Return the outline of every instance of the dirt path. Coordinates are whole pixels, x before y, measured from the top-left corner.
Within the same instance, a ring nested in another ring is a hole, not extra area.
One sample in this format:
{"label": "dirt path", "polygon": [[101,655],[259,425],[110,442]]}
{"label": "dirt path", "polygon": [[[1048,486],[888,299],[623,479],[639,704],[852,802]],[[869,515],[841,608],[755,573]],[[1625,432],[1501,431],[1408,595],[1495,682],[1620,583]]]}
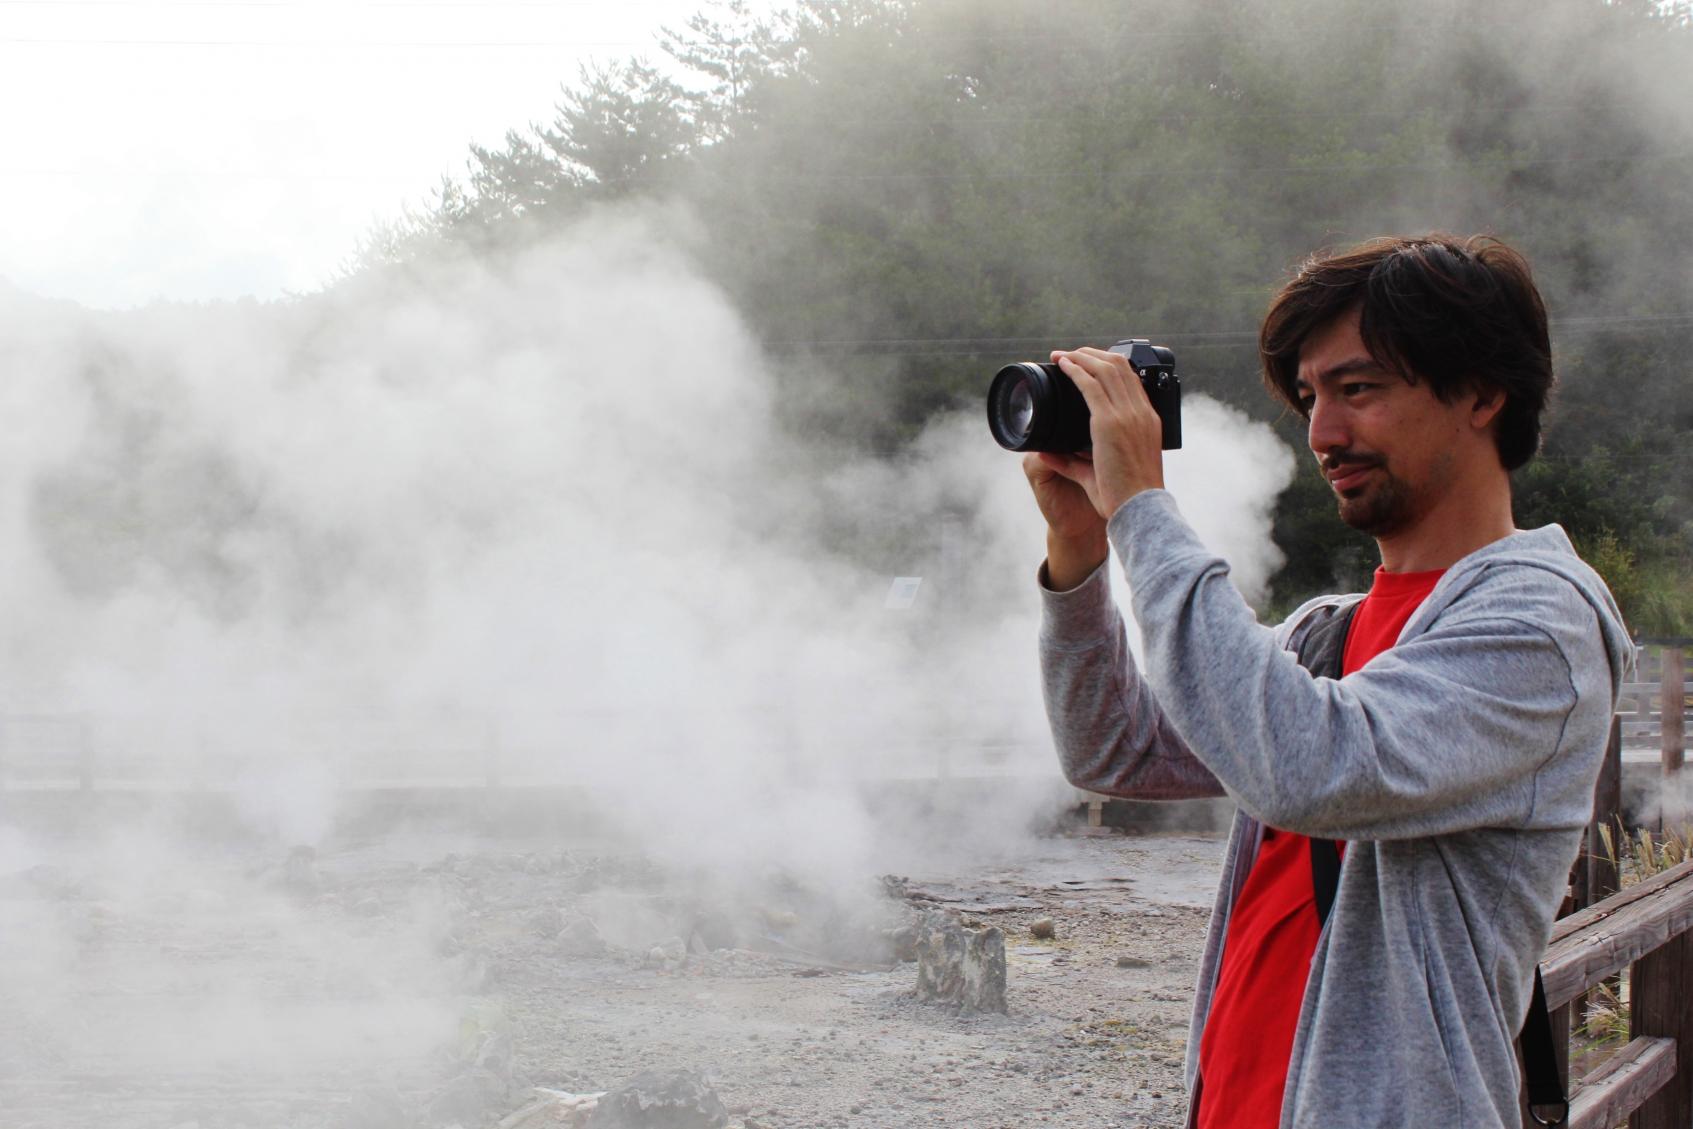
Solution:
{"label": "dirt path", "polygon": [[[488,1126],[525,1104],[535,1085],[579,1093],[607,1090],[644,1068],[701,1069],[744,1129],[927,1126],[1179,1126],[1183,1101],[1179,1082],[1191,985],[1222,847],[1216,837],[1107,837],[1039,839],[989,864],[879,883],[869,874],[850,896],[831,896],[777,879],[731,891],[712,889],[613,852],[491,840],[380,842],[311,857],[208,861],[188,852],[138,863],[107,854],[72,855],[0,880],[0,1004],[13,1019],[0,1035],[0,1102],[6,1129],[430,1129]],[[961,1016],[914,1001],[915,964],[894,962],[889,933],[920,908],[948,908],[1006,933],[1009,1015]],[[1055,938],[1037,941],[1028,926],[1041,917],[1054,921]]]}

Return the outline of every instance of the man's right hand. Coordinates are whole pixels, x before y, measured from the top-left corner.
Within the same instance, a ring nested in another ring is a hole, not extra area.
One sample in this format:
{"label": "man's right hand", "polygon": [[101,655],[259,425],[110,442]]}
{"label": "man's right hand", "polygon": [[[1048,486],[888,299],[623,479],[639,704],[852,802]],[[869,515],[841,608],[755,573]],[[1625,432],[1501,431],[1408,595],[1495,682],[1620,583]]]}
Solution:
{"label": "man's right hand", "polygon": [[[1023,458],[1023,467],[1048,528],[1047,580],[1052,589],[1062,591],[1075,587],[1088,577],[1107,558],[1109,550],[1105,519],[1101,517],[1083,485],[1077,479],[1090,470],[1085,455],[1070,456],[1030,453]],[[1061,473],[1060,465],[1070,473]]]}

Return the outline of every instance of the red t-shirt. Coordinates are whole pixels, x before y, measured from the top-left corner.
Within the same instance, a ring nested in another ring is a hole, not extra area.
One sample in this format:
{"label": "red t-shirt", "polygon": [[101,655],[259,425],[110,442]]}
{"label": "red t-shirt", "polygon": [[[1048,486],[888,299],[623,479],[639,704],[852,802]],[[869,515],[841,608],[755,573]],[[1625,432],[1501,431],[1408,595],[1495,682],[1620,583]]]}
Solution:
{"label": "red t-shirt", "polygon": [[[1262,844],[1230,916],[1222,960],[1200,1048],[1201,1087],[1198,1115],[1199,1129],[1275,1129],[1279,1122],[1292,1043],[1319,931],[1311,872],[1309,840],[1305,836],[1266,827]],[[1445,571],[1390,574],[1378,568],[1370,592],[1359,606],[1349,628],[1343,654],[1343,674],[1353,673],[1396,642],[1399,632]]]}

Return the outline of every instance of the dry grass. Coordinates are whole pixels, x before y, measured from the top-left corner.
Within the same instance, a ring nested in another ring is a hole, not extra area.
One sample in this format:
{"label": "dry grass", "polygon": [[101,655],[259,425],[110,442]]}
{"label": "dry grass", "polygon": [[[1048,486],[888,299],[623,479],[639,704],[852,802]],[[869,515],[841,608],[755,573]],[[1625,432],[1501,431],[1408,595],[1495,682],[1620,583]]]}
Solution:
{"label": "dry grass", "polygon": [[1609,824],[1601,824],[1599,830],[1606,856],[1617,869],[1620,883],[1625,888],[1678,865],[1693,855],[1693,826],[1686,825],[1655,834],[1649,829],[1640,829],[1634,836],[1622,836],[1622,850],[1619,856],[1616,832]]}
{"label": "dry grass", "polygon": [[[1686,825],[1659,833],[1643,828],[1631,836],[1621,835],[1620,853],[1616,829],[1603,823],[1599,829],[1606,857],[1616,866],[1620,884],[1625,888],[1652,877],[1693,857],[1693,827]],[[1629,980],[1626,972],[1596,985],[1587,993],[1585,1014],[1575,1031],[1586,1043],[1585,1051],[1622,1045],[1628,1041],[1630,1033],[1629,1002]]]}

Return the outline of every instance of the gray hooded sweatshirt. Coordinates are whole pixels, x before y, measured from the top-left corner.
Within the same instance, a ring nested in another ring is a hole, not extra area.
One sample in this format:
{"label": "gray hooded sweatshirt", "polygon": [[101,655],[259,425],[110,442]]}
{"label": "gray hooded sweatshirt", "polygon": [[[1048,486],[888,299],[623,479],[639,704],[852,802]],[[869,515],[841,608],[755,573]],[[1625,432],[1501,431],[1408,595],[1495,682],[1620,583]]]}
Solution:
{"label": "gray hooded sweatshirt", "polygon": [[1074,590],[1045,593],[1041,646],[1046,704],[1060,758],[1071,782],[1095,792],[1150,800],[1228,795],[1238,806],[1200,971],[1187,1054],[1188,1093],[1202,1096],[1198,1052],[1234,901],[1256,856],[1264,826],[1347,842],[1336,899],[1315,953],[1293,1044],[1280,1124],[1285,1129],[1349,1129],[1518,1126],[1518,1065],[1512,1046],[1590,811],[1617,690],[1634,653],[1610,593],[1557,526],[1514,533],[1454,563],[1408,622],[1394,647],[1340,681],[1311,676],[1289,651],[1314,608],[1360,597],[1327,597],[1307,604],[1276,629],[1263,626],[1229,581],[1227,564],[1202,545],[1164,490],[1136,495],[1112,516],[1107,531],[1127,574],[1146,667],[1137,671],[1103,566]]}

